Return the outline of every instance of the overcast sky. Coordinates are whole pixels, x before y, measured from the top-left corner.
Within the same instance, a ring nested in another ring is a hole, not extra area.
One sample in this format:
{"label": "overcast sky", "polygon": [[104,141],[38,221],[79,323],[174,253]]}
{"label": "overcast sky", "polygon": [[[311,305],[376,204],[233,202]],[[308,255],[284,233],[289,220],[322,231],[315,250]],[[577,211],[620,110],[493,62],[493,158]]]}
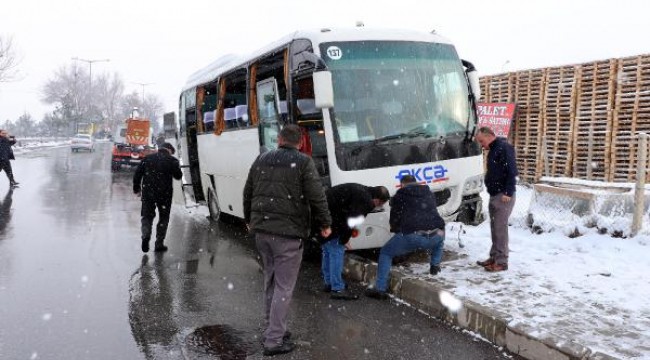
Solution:
{"label": "overcast sky", "polygon": [[329,0],[325,1],[293,0],[261,1],[190,0],[174,1],[132,0],[9,0],[0,5],[0,34],[13,37],[14,45],[21,59],[19,80],[9,83],[0,83],[0,121],[15,120],[26,111],[38,120],[52,108],[40,102],[42,87],[58,68],[71,63],[73,57],[111,60],[93,64],[93,76],[106,71],[121,73],[127,92],[142,91],[142,86],[134,83],[153,83],[144,88],[146,94],[155,93],[163,99],[165,112],[176,111],[179,92],[189,75],[225,53],[245,54],[298,29],[354,26],[356,21],[363,21],[366,27],[385,27],[437,32],[453,41],[461,57],[473,62],[481,74],[488,74],[650,53],[650,35],[649,4],[644,0],[617,1],[607,0],[532,0],[526,1],[436,0]]}

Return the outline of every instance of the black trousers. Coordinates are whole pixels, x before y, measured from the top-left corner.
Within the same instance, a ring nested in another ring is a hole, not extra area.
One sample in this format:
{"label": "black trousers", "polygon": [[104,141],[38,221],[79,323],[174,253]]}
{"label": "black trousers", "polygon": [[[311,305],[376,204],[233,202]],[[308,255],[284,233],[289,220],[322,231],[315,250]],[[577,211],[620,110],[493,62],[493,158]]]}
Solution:
{"label": "black trousers", "polygon": [[158,200],[142,199],[141,217],[141,224],[142,240],[149,241],[151,237],[153,221],[156,215],[156,208],[158,211],[158,221],[156,229],[156,245],[162,245],[165,238],[168,226],[170,215],[172,199],[168,199]]}
{"label": "black trousers", "polygon": [[15,183],[15,182],[11,165],[10,160],[0,160],[0,171],[4,170],[11,184]]}

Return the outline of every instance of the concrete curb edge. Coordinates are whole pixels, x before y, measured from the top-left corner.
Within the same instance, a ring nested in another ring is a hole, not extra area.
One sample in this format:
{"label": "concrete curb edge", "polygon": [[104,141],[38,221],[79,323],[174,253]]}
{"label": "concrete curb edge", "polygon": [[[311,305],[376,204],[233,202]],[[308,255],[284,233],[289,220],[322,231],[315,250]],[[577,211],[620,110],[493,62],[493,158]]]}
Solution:
{"label": "concrete curb edge", "polygon": [[[506,348],[510,352],[531,360],[618,360],[620,359],[598,352],[594,352],[590,349],[576,342],[548,332],[542,333],[528,325],[515,323],[510,315],[499,312],[468,300],[462,299],[462,308],[456,313],[450,312],[440,301],[440,293],[444,291],[450,292],[439,284],[412,277],[392,267],[389,288],[393,295],[429,315],[477,334],[498,346]],[[375,282],[377,267],[376,263],[353,254],[346,254],[344,272],[348,278],[364,283],[371,284]]]}

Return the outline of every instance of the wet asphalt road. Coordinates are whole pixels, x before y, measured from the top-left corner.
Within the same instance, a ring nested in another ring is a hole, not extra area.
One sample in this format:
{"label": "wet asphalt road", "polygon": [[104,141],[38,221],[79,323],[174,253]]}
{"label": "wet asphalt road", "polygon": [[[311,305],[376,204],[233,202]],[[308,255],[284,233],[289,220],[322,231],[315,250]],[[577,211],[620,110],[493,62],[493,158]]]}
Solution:
{"label": "wet asphalt road", "polygon": [[[262,329],[261,273],[255,249],[239,224],[212,223],[205,218],[205,212],[174,206],[166,243],[171,250],[163,255],[143,254],[139,248],[139,200],[132,195],[131,170],[110,174],[110,144],[99,144],[95,153],[72,153],[68,147],[46,149],[19,156],[13,165],[20,188],[10,192],[4,174],[0,174],[0,347],[0,359],[262,359],[259,337]],[[507,358],[499,349],[429,318],[406,306],[364,298],[354,302],[333,301],[321,292],[317,262],[304,262],[293,302],[290,327],[299,346],[293,353],[275,358],[282,359],[489,359]],[[361,292],[360,286],[352,284],[353,290]]]}

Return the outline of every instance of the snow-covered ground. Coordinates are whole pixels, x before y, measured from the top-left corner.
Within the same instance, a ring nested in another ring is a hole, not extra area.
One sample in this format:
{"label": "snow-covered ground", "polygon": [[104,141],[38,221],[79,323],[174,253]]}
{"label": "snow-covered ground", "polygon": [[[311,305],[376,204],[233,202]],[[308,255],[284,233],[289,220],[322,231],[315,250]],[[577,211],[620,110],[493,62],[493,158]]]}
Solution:
{"label": "snow-covered ground", "polygon": [[17,138],[17,144],[12,147],[15,154],[19,154],[29,152],[40,148],[65,146],[70,144],[70,138]]}
{"label": "snow-covered ground", "polygon": [[[540,334],[552,333],[613,356],[632,359],[650,359],[650,284],[648,280],[650,272],[650,226],[647,219],[641,234],[633,238],[619,238],[599,234],[597,228],[581,228],[582,236],[569,239],[562,229],[535,235],[525,224],[533,193],[532,189],[518,186],[517,201],[511,217],[509,271],[491,274],[476,265],[476,261],[487,259],[490,246],[490,227],[487,221],[476,227],[466,226],[455,223],[448,224],[445,249],[461,254],[459,259],[443,262],[443,272],[434,278],[428,274],[428,264],[411,264],[406,271],[444,284],[456,295],[511,315],[514,322],[534,326]],[[457,239],[462,239],[462,247]]]}

